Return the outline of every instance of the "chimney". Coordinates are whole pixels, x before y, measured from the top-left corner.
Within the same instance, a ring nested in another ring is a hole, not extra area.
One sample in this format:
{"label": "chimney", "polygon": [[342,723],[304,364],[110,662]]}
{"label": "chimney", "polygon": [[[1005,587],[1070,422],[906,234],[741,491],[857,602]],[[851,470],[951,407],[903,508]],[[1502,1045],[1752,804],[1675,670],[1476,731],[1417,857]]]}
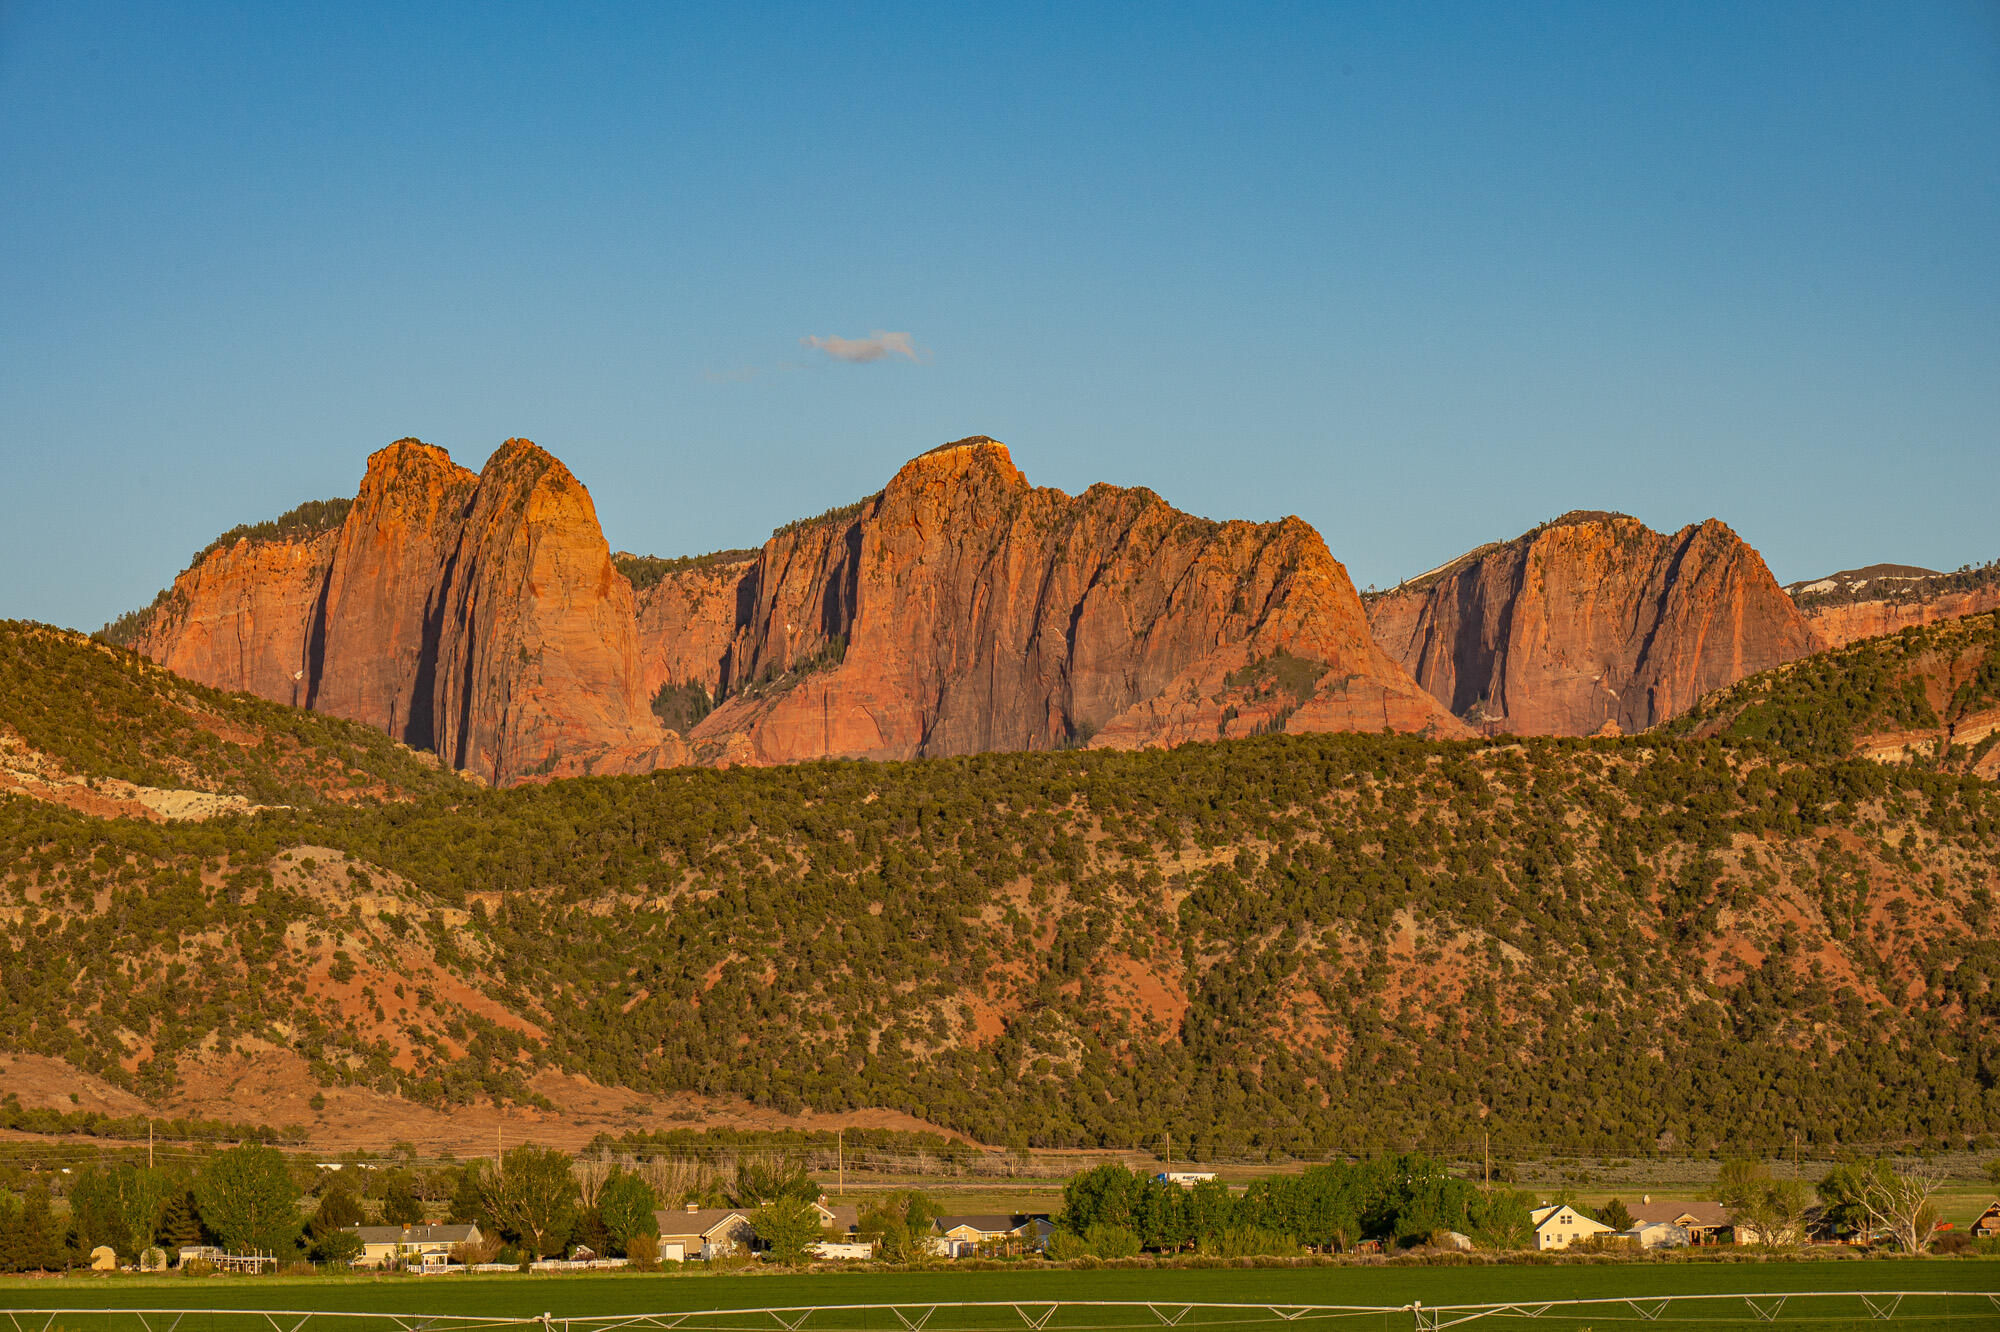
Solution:
{"label": "chimney", "polygon": [[686,1212],[690,1214],[695,1213],[698,1209],[698,1204],[691,1202],[685,1205]]}

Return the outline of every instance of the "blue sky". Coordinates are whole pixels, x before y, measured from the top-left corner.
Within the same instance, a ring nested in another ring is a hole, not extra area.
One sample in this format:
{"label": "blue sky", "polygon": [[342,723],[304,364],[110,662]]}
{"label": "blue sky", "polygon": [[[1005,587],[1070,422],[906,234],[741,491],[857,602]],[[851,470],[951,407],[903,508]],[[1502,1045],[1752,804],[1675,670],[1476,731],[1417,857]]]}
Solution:
{"label": "blue sky", "polygon": [[[759,542],[777,524],[872,492],[910,455],[968,433],[1001,437],[1033,481],[1076,491],[1096,480],[1145,485],[1208,517],[1306,517],[1361,584],[1385,583],[1574,507],[1625,509],[1664,529],[1716,515],[1736,526],[1786,580],[1883,559],[1950,567],[2000,554],[2000,5],[1934,4],[1100,6],[127,5],[15,0],[0,10],[0,612],[89,628],[148,599],[216,531],[354,488],[373,448],[415,434],[475,467],[508,435],[536,438],[590,485],[612,545],[670,555]],[[861,339],[907,334],[877,360],[843,360],[803,339]]]}

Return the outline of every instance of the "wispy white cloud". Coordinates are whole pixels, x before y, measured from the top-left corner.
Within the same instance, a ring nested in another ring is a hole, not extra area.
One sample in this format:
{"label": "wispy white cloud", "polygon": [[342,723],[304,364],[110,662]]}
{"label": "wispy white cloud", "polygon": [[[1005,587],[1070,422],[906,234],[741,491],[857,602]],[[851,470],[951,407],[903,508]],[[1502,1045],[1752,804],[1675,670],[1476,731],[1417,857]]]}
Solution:
{"label": "wispy white cloud", "polygon": [[917,362],[927,358],[927,353],[914,346],[911,333],[876,330],[866,337],[853,339],[836,336],[823,337],[810,335],[801,339],[802,344],[816,349],[837,360],[852,363],[872,362],[894,356]]}

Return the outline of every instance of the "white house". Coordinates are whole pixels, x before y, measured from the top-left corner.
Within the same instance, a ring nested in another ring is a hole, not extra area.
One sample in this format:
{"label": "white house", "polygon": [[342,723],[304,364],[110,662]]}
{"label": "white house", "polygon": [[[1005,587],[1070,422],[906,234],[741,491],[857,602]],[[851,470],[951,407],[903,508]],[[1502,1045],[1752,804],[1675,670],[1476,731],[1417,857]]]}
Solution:
{"label": "white house", "polygon": [[1218,1176],[1213,1172],[1183,1171],[1165,1171],[1155,1174],[1154,1179],[1158,1182],[1177,1185],[1185,1189],[1192,1188],[1195,1184],[1215,1180]]}
{"label": "white house", "polygon": [[1584,1216],[1569,1205],[1551,1205],[1532,1210],[1530,1216],[1537,1251],[1568,1248],[1572,1243],[1595,1236],[1613,1233],[1610,1227]]}

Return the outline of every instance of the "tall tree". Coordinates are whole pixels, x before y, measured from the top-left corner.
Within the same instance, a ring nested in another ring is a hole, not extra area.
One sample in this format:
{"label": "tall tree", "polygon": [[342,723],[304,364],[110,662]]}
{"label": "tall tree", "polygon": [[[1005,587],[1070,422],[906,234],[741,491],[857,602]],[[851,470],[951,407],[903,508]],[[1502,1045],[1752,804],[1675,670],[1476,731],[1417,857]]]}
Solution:
{"label": "tall tree", "polygon": [[560,1150],[526,1145],[507,1151],[496,1174],[485,1177],[487,1208],[502,1230],[541,1258],[558,1252],[568,1236],[576,1214],[578,1194],[569,1156]]}
{"label": "tall tree", "polygon": [[322,1196],[309,1228],[316,1242],[329,1234],[363,1224],[366,1218],[362,1205],[349,1184],[339,1181],[338,1177]]}
{"label": "tall tree", "polygon": [[630,1241],[640,1235],[658,1235],[658,1226],[655,1211],[659,1205],[651,1187],[642,1176],[626,1172],[614,1166],[598,1191],[597,1209],[617,1254],[628,1254]]}
{"label": "tall tree", "polygon": [[1727,1207],[1737,1228],[1753,1232],[1760,1243],[1776,1247],[1794,1247],[1802,1240],[1807,1189],[1799,1179],[1776,1179],[1762,1162],[1746,1159],[1727,1160],[1719,1171],[1715,1197]]}
{"label": "tall tree", "polygon": [[812,1244],[821,1238],[821,1221],[811,1203],[795,1197],[779,1197],[759,1208],[752,1214],[751,1223],[759,1240],[765,1244],[771,1259],[789,1266],[803,1265],[810,1257]]}
{"label": "tall tree", "polygon": [[1914,1254],[1926,1252],[1933,1239],[1938,1214],[1932,1199],[1943,1179],[1942,1172],[1928,1165],[1915,1165],[1899,1168],[1885,1160],[1877,1160],[1864,1177],[1859,1199],[1873,1228],[1887,1233],[1901,1251]]}
{"label": "tall tree", "polygon": [[228,1250],[286,1254],[295,1249],[303,1226],[298,1207],[298,1190],[282,1154],[271,1147],[245,1145],[223,1151],[210,1158],[196,1176],[193,1193],[202,1222]]}

